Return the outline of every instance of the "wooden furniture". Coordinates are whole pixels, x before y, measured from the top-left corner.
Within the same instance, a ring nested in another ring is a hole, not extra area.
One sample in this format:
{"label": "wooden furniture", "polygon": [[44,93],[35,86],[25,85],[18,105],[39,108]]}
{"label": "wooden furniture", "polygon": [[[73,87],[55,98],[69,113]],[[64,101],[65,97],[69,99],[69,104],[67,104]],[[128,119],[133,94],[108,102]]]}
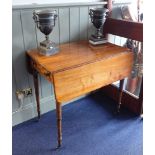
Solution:
{"label": "wooden furniture", "polygon": [[[55,95],[56,103],[57,122],[58,132],[58,147],[60,147],[62,142],[62,127],[61,123],[62,117],[62,112],[61,107],[62,103],[70,100],[74,98],[92,91],[100,88],[104,86],[112,83],[118,80],[121,80],[130,75],[132,67],[133,59],[133,53],[129,49],[122,47],[109,43],[103,45],[95,46],[90,45],[87,41],[82,41],[80,42],[76,42],[64,44],[60,45],[60,52],[55,55],[47,57],[39,54],[37,49],[34,49],[27,51],[28,65],[29,71],[32,75],[33,73],[36,96],[38,114],[38,118],[40,118],[39,92],[38,79],[38,74],[42,75],[51,83],[53,83]],[[118,106],[121,102],[121,92],[120,95]],[[122,90],[122,84],[121,87]]]}
{"label": "wooden furniture", "polygon": [[[109,18],[108,18],[105,23],[104,25],[103,32],[104,34],[108,34],[107,33],[123,37],[135,40],[143,43],[143,23],[137,22],[128,21],[124,20],[120,20]],[[142,80],[140,94],[138,98],[124,91],[123,90],[122,97],[122,104],[123,104],[137,114],[141,114],[142,113],[143,103],[143,78]],[[104,93],[111,97],[115,100],[117,101],[118,100],[118,96],[120,93],[120,89],[117,89],[114,85],[110,85],[103,88]]]}

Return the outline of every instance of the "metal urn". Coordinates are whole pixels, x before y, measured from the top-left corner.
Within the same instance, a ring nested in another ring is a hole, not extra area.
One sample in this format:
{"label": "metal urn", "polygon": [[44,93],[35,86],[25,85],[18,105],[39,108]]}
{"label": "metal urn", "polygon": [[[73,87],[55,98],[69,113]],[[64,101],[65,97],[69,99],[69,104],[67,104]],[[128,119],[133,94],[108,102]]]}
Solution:
{"label": "metal urn", "polygon": [[96,8],[94,9],[90,9],[89,16],[90,14],[91,21],[96,29],[96,33],[91,35],[90,39],[89,40],[90,43],[94,45],[102,44],[106,42],[107,42],[106,37],[105,39],[101,31],[101,30],[107,17],[108,9],[104,8]]}
{"label": "metal urn", "polygon": [[45,34],[45,38],[46,38],[44,41],[40,42],[39,51],[40,54],[47,56],[53,55],[59,52],[59,47],[53,42],[49,40],[49,35],[52,31],[55,25],[55,23],[57,16],[56,10],[35,10],[33,13],[33,18],[36,24],[38,29],[44,34]]}

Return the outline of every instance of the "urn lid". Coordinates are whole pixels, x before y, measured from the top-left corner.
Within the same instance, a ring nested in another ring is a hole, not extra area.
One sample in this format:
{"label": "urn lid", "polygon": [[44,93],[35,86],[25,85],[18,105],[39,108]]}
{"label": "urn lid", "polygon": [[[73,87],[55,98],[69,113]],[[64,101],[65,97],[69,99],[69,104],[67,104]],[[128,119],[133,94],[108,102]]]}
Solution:
{"label": "urn lid", "polygon": [[57,14],[56,11],[57,10],[36,10],[32,13],[36,15],[37,15],[42,18],[44,17],[51,16],[55,16]]}
{"label": "urn lid", "polygon": [[105,8],[94,8],[89,10],[93,11],[93,13],[98,14],[100,14],[107,13],[109,10]]}

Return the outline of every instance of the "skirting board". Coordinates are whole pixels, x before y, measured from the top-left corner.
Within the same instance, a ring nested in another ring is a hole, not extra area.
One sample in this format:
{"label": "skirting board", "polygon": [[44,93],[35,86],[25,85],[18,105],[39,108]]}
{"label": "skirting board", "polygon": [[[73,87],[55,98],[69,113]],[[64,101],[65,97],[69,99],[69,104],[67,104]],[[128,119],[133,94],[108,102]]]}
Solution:
{"label": "skirting board", "polygon": [[[23,109],[18,110],[12,114],[12,126],[14,126],[26,121],[31,119],[35,117],[37,117],[37,110],[36,103],[29,103],[29,104],[23,107]],[[47,97],[46,97],[42,99],[40,99],[40,104],[41,114],[43,114],[51,110],[55,109],[55,101],[54,96],[49,96]]]}
{"label": "skirting board", "polygon": [[[12,126],[18,125],[19,124],[31,119],[37,117],[37,112],[36,103],[31,103],[27,105],[22,109],[17,111],[12,114]],[[40,99],[40,104],[41,114],[43,114],[55,109],[56,108],[55,105],[55,100],[54,96],[50,96],[48,97],[47,97]],[[64,105],[65,105],[74,101],[85,97],[90,94],[86,94],[86,95],[81,96],[63,104]]]}

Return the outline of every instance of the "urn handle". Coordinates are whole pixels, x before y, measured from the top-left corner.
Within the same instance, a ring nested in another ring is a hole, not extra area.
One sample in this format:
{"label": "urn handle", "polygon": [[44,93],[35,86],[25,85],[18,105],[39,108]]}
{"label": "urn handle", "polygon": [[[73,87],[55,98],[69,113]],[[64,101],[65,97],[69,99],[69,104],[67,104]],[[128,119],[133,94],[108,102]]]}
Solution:
{"label": "urn handle", "polygon": [[57,14],[54,14],[54,19],[55,19],[59,16]]}
{"label": "urn handle", "polygon": [[91,22],[93,22],[93,18],[94,10],[92,9],[90,9],[89,14],[91,18]]}
{"label": "urn handle", "polygon": [[93,11],[95,10],[91,9],[90,10],[89,14],[92,19],[93,16]]}
{"label": "urn handle", "polygon": [[37,27],[39,28],[39,22],[38,17],[35,11],[33,11],[33,18],[35,22]]}
{"label": "urn handle", "polygon": [[38,22],[38,18],[37,17],[39,16],[37,16],[35,11],[33,11],[33,18],[35,22]]}

